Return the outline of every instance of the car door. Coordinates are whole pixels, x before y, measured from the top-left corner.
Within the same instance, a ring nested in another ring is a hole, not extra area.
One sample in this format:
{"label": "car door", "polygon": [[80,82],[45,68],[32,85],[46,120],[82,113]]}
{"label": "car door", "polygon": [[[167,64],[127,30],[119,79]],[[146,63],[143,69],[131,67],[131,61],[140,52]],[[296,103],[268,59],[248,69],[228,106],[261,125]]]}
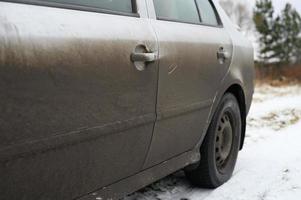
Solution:
{"label": "car door", "polygon": [[151,147],[144,167],[146,168],[164,161],[170,158],[192,149],[204,136],[204,129],[206,125],[213,101],[223,78],[228,70],[230,59],[232,52],[232,45],[231,40],[227,32],[223,27],[221,22],[211,1],[207,0],[152,0],[148,2],[149,8],[155,8],[154,12],[150,11],[150,15],[155,19],[151,21],[158,38],[160,55],[159,68],[159,75],[157,105],[157,112],[158,118],[155,125]]}
{"label": "car door", "polygon": [[147,19],[145,0],[124,0],[84,1],[76,0],[16,1],[0,3],[0,154],[0,199],[71,199],[93,191],[136,173],[142,168],[148,149],[156,116],[155,111],[158,75],[157,63],[152,61],[156,59],[157,46],[155,34]]}

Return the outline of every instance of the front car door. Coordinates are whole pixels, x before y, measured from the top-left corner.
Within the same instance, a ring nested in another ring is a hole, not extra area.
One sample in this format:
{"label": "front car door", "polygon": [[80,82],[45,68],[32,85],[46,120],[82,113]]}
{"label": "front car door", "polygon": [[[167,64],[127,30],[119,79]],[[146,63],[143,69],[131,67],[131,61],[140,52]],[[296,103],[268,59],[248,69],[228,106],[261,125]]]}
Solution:
{"label": "front car door", "polygon": [[147,19],[145,0],[132,1],[128,0],[83,1],[77,0],[56,0],[40,1],[14,0],[13,3],[0,1],[0,148],[0,199],[71,199],[93,191],[136,173],[142,168],[151,139],[155,118],[158,70],[156,62],[148,64],[147,68],[143,68],[143,56],[136,56],[138,60],[136,68],[131,59],[131,54],[135,51],[157,52],[156,36]]}
{"label": "front car door", "polygon": [[210,0],[149,0],[148,5],[150,9],[150,14],[152,18],[152,24],[158,37],[160,57],[159,66],[159,75],[157,105],[157,121],[155,125],[151,147],[144,167],[147,168],[194,148],[204,135],[204,129],[206,126],[211,107],[222,80],[226,74],[230,63],[232,51],[232,45],[231,40],[227,32],[223,27],[220,21],[213,4]]}

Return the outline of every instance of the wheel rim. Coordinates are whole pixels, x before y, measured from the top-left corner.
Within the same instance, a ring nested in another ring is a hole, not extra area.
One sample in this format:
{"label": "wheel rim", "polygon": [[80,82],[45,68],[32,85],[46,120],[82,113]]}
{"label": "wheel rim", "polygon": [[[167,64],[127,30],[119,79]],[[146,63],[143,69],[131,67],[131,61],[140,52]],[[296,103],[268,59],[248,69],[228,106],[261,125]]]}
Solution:
{"label": "wheel rim", "polygon": [[231,115],[228,113],[224,113],[219,121],[217,128],[217,131],[215,143],[215,156],[216,166],[219,172],[222,173],[224,172],[228,162],[231,153],[233,141],[233,131],[231,121]]}

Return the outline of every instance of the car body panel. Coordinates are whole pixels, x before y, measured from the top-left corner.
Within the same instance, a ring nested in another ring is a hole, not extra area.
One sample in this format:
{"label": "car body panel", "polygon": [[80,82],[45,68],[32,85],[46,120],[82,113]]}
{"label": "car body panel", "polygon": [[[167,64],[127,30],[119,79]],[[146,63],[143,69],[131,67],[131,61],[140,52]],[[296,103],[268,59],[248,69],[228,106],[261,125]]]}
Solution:
{"label": "car body panel", "polygon": [[[46,192],[46,199],[72,199],[134,174],[141,170],[151,139],[155,118],[158,68],[156,62],[149,64],[147,70],[138,72],[129,58],[137,45],[144,45],[155,52],[157,48],[156,37],[147,19],[142,17],[123,16],[50,7],[23,4],[0,2],[0,108],[1,112],[0,123],[0,191],[0,199],[41,199]],[[144,1],[140,1],[140,8],[145,7]]]}
{"label": "car body panel", "polygon": [[[245,111],[245,113],[241,113],[243,118],[242,135],[241,149],[243,145],[245,133],[245,119],[250,109],[255,86],[254,85],[255,74],[254,63],[254,51],[252,43],[239,31],[237,25],[233,24],[233,23],[220,5],[217,0],[213,0],[213,1],[218,12],[225,28],[232,40],[233,48],[233,53],[229,69],[227,73],[221,82],[220,86],[216,93],[206,125],[205,130],[207,130],[210,124],[211,120],[218,105],[223,96],[231,86],[237,86],[242,89],[244,102],[240,102],[243,104],[242,107]],[[196,148],[200,148],[205,135],[202,136]]]}
{"label": "car body panel", "polygon": [[152,143],[148,157],[144,167],[147,168],[179,154],[194,148],[202,135],[216,92],[220,86],[221,82],[228,71],[231,57],[225,62],[221,64],[217,57],[217,53],[221,47],[232,56],[232,42],[228,34],[223,27],[217,27],[202,25],[159,20],[152,20],[152,24],[156,32],[159,44],[160,59],[159,66],[159,75],[157,105],[157,119],[153,135]]}

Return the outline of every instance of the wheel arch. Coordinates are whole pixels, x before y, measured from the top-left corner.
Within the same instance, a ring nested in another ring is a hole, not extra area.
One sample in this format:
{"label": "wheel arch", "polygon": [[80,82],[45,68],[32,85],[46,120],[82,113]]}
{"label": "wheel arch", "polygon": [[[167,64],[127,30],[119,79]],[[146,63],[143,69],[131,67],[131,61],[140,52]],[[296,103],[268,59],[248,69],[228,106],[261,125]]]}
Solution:
{"label": "wheel arch", "polygon": [[240,108],[241,116],[241,121],[242,123],[241,130],[242,128],[241,132],[242,136],[241,134],[240,150],[242,150],[244,143],[246,131],[246,118],[247,114],[246,103],[246,99],[244,91],[242,87],[238,84],[234,84],[229,87],[228,88],[224,93],[224,94],[229,93],[233,94],[236,98],[238,102]]}
{"label": "wheel arch", "polygon": [[[213,103],[211,113],[209,114],[207,126],[204,130],[204,133],[202,137],[199,141],[199,142],[194,149],[195,152],[199,152],[200,149],[203,144],[205,138],[207,134],[209,126],[212,120],[213,116],[216,111],[218,105],[222,98],[225,94],[230,93],[237,99],[239,106],[241,114],[242,125],[241,128],[241,135],[240,146],[239,150],[242,150],[243,148],[246,132],[246,126],[247,106],[247,102],[246,100],[247,96],[246,96],[243,88],[240,83],[242,83],[241,82],[237,80],[228,85],[224,83],[224,87],[217,94]],[[194,170],[199,166],[199,162],[193,162],[193,163],[184,169],[188,171],[193,170]],[[199,156],[202,157],[202,155]]]}

